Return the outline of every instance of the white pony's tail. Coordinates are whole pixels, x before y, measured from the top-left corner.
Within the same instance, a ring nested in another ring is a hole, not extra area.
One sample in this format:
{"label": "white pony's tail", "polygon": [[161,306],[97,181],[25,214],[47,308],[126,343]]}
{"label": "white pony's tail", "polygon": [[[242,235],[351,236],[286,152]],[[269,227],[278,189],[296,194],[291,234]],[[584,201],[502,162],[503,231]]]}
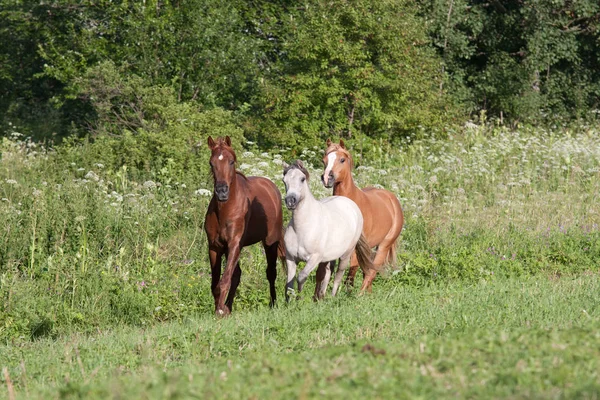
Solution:
{"label": "white pony's tail", "polygon": [[362,233],[361,233],[360,237],[356,245],[355,250],[357,256],[358,262],[361,268],[365,273],[370,270],[374,270],[374,265],[371,258],[371,249],[366,239]]}

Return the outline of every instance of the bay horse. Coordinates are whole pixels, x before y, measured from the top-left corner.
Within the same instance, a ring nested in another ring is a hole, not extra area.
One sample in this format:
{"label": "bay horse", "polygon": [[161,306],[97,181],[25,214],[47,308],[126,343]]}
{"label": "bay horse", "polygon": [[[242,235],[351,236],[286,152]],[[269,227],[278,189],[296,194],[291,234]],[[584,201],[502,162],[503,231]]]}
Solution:
{"label": "bay horse", "polygon": [[[399,201],[393,193],[387,190],[371,187],[367,187],[361,190],[355,185],[351,172],[353,164],[351,155],[341,139],[338,145],[327,138],[327,148],[323,158],[324,172],[321,178],[324,185],[328,188],[333,187],[333,195],[345,196],[354,201],[360,209],[364,218],[363,232],[370,248],[377,247],[372,269],[363,269],[364,278],[361,288],[361,292],[365,290],[372,291],[372,282],[378,272],[385,263],[395,263],[396,257],[396,242],[402,230],[404,222],[403,212]],[[346,282],[352,286],[359,264],[355,255],[353,256],[348,277]]]}
{"label": "bay horse", "polygon": [[[229,136],[215,140],[208,136],[208,146],[211,152],[210,165],[214,181],[214,191],[205,218],[205,230],[207,235],[212,278],[211,287],[214,298],[216,314],[221,316],[230,314],[242,271],[239,264],[240,252],[243,247],[262,242],[266,254],[267,264],[266,274],[270,287],[270,306],[274,306],[276,299],[275,283],[277,272],[276,266],[278,257],[284,259],[282,199],[279,190],[273,182],[263,177],[247,177],[236,170],[235,164],[237,159]],[[225,269],[221,278],[221,260],[224,255],[226,259]]]}
{"label": "bay horse", "polygon": [[286,262],[287,269],[286,300],[289,301],[289,293],[293,292],[298,261],[306,261],[306,267],[298,274],[298,292],[301,292],[309,274],[318,266],[317,277],[314,300],[321,299],[325,296],[330,277],[335,268],[336,259],[340,259],[333,286],[332,295],[336,295],[344,273],[355,250],[359,263],[369,270],[373,268],[370,256],[371,251],[363,234],[363,216],[356,203],[346,197],[334,196],[316,200],[310,190],[308,184],[309,174],[301,161],[297,161],[290,165],[284,164],[283,180],[286,188],[285,204],[293,215],[285,232]]}

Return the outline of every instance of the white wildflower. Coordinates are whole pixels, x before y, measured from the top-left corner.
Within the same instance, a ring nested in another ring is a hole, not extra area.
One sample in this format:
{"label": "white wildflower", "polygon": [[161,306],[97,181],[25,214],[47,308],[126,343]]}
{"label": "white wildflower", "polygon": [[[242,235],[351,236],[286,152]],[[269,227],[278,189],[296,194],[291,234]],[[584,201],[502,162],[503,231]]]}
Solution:
{"label": "white wildflower", "polygon": [[144,188],[149,190],[157,187],[156,183],[150,180],[147,181],[143,183],[143,185]]}
{"label": "white wildflower", "polygon": [[252,157],[255,155],[252,152],[248,151],[245,152],[241,155],[244,157]]}
{"label": "white wildflower", "polygon": [[209,190],[205,189],[202,188],[195,191],[194,194],[198,196],[211,196],[212,194],[213,193]]}
{"label": "white wildflower", "polygon": [[37,197],[41,196],[43,192],[42,191],[35,188],[33,188],[32,195],[32,196],[37,198]]}
{"label": "white wildflower", "polygon": [[86,179],[92,180],[99,181],[100,178],[99,178],[97,174],[96,175],[93,171],[89,171],[85,176]]}
{"label": "white wildflower", "polygon": [[18,184],[16,180],[12,179],[9,179],[5,180],[6,183],[12,185],[16,185]]}
{"label": "white wildflower", "polygon": [[187,188],[186,184],[184,183],[183,182],[180,186],[180,187],[185,189],[186,188]]}
{"label": "white wildflower", "polygon": [[100,163],[95,163],[97,164],[94,164],[97,168],[102,169],[104,168],[104,165]]}
{"label": "white wildflower", "polygon": [[244,163],[242,163],[238,168],[238,169],[242,170],[246,170],[252,167],[251,166],[251,165]]}

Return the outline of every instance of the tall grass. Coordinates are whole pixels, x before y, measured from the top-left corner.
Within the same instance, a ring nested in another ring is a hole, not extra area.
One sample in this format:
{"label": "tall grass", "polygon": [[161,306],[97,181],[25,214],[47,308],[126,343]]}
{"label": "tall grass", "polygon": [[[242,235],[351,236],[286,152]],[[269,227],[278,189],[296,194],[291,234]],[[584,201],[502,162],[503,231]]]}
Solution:
{"label": "tall grass", "polygon": [[[0,339],[5,342],[19,342],[47,336],[54,337],[74,331],[94,332],[105,327],[126,324],[147,326],[158,321],[181,320],[194,315],[212,313],[206,243],[202,223],[212,187],[208,167],[191,175],[178,173],[176,167],[153,171],[134,170],[130,165],[117,169],[107,168],[94,158],[99,150],[94,144],[42,148],[16,134],[2,140],[0,168],[0,283]],[[393,266],[378,283],[424,286],[443,280],[491,281],[500,276],[520,276],[544,272],[560,275],[596,269],[600,253],[600,206],[597,201],[600,185],[600,136],[594,128],[584,127],[578,132],[495,129],[470,125],[443,140],[432,138],[409,142],[396,149],[384,143],[350,142],[358,165],[353,174],[358,185],[379,185],[398,194],[408,219],[401,238],[399,265]],[[242,257],[243,280],[234,307],[237,311],[264,308],[268,303],[264,255],[259,247],[244,250]],[[271,177],[283,191],[281,175],[282,152],[260,153],[250,142],[239,156],[239,169],[247,174]],[[319,183],[321,149],[308,149],[299,157],[313,162],[310,185],[317,198],[331,194]],[[277,285],[282,295],[283,280]]]}

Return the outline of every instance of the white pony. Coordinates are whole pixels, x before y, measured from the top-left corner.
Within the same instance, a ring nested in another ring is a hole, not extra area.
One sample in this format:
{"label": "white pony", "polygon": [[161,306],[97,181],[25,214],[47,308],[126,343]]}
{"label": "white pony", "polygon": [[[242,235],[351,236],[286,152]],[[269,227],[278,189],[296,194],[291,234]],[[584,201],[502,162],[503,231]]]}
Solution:
{"label": "white pony", "polygon": [[371,251],[363,234],[363,216],[357,205],[347,197],[337,196],[328,197],[318,201],[311,193],[308,184],[309,175],[301,160],[290,165],[284,164],[284,181],[286,189],[285,203],[288,209],[292,211],[292,218],[287,227],[284,238],[286,253],[287,275],[286,298],[289,302],[289,293],[293,292],[298,261],[306,261],[306,266],[298,275],[298,292],[300,292],[310,273],[318,266],[315,300],[322,299],[325,295],[331,274],[335,268],[336,259],[341,259],[334,280],[332,295],[336,295],[345,270],[355,249],[360,266],[372,268]]}

